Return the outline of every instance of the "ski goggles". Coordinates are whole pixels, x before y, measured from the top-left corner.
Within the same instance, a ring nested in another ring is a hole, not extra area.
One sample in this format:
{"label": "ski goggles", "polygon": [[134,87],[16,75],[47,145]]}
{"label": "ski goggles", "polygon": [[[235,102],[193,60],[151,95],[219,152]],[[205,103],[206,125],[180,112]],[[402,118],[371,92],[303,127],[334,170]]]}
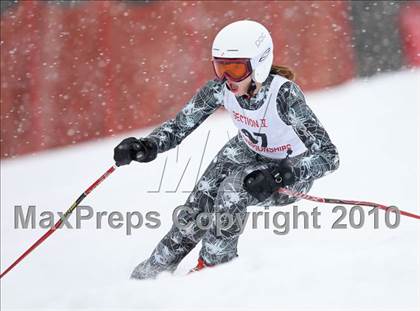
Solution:
{"label": "ski goggles", "polygon": [[229,58],[218,58],[214,57],[212,61],[214,71],[218,79],[223,80],[225,77],[235,82],[239,82],[250,76],[252,72],[252,68],[250,60],[246,58],[235,58],[237,59]]}

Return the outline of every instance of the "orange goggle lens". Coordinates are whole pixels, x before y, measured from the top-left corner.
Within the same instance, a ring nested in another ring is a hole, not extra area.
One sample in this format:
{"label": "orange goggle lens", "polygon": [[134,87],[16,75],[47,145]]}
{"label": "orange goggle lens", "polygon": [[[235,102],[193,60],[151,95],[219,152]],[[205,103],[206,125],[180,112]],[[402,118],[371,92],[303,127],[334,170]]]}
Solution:
{"label": "orange goggle lens", "polygon": [[249,76],[252,72],[251,65],[249,59],[221,59],[213,58],[213,64],[214,70],[216,75],[219,79],[228,78],[236,82],[241,81]]}

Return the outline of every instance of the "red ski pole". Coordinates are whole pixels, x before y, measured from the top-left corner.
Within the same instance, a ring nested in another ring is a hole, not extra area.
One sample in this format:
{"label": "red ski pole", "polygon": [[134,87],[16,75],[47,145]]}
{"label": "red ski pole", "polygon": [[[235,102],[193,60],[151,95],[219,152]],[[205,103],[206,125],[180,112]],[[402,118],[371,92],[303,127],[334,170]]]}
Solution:
{"label": "red ski pole", "polygon": [[[381,209],[385,210],[392,209],[392,207],[376,203],[363,201],[349,200],[338,199],[324,198],[313,196],[306,194],[287,189],[283,188],[279,188],[278,192],[286,194],[290,196],[307,200],[316,202],[337,204],[350,205],[367,206]],[[398,211],[402,215],[416,219],[420,219],[420,215],[415,214],[401,210]]]}
{"label": "red ski pole", "polygon": [[75,209],[89,193],[93,190],[113,172],[114,172],[117,167],[116,165],[113,165],[86,190],[85,190],[56,223],[28,249],[8,267],[5,271],[0,274],[0,279],[5,275],[11,270],[21,261],[37,247],[43,242],[62,225],[63,221],[67,219]]}

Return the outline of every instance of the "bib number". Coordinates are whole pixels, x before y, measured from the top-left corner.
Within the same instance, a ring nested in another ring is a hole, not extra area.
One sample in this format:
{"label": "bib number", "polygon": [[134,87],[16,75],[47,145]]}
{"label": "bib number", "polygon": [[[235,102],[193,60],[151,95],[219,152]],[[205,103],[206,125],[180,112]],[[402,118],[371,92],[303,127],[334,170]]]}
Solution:
{"label": "bib number", "polygon": [[261,139],[261,147],[268,147],[267,136],[265,133],[261,133],[255,132],[251,133],[247,130],[245,129],[241,129],[241,132],[254,144],[258,144]]}

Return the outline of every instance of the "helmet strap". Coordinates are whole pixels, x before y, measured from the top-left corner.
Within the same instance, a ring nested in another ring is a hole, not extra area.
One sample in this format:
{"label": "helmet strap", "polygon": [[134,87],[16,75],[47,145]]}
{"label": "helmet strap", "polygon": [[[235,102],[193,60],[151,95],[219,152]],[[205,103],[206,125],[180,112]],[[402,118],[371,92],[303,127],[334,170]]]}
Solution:
{"label": "helmet strap", "polygon": [[251,82],[247,91],[247,98],[251,98],[253,95],[256,88],[256,84],[252,78],[251,81]]}

